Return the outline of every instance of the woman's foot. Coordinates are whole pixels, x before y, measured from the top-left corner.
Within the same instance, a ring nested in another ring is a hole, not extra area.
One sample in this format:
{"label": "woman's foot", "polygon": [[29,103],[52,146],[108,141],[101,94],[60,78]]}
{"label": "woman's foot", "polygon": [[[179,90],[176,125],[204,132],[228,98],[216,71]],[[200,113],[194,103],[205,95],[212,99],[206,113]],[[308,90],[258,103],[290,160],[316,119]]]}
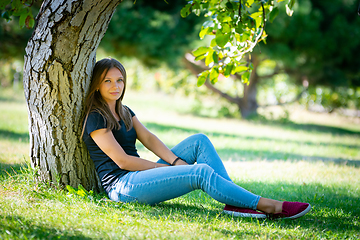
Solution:
{"label": "woman's foot", "polygon": [[237,207],[229,205],[225,205],[223,212],[227,214],[232,215],[238,217],[242,217],[259,218],[266,218],[266,214],[250,209]]}
{"label": "woman's foot", "polygon": [[282,205],[282,211],[277,213],[270,214],[268,215],[270,219],[276,219],[280,218],[287,219],[295,219],[303,216],[311,210],[311,206],[309,203],[295,202],[289,202],[285,201]]}

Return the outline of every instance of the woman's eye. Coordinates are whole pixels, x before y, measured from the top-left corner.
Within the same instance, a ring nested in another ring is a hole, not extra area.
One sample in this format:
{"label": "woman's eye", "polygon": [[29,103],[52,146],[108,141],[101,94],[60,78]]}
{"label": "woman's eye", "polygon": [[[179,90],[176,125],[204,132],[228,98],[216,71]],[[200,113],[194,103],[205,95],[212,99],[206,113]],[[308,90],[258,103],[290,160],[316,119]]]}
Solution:
{"label": "woman's eye", "polygon": [[123,81],[123,79],[118,79],[118,83],[119,82]]}

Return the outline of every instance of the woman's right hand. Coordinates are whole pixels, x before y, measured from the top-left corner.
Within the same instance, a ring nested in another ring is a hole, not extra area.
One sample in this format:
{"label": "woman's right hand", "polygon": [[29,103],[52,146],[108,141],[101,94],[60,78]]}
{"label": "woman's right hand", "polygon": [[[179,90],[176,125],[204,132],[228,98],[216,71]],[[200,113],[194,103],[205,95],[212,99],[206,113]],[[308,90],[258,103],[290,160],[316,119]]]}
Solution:
{"label": "woman's right hand", "polygon": [[188,163],[181,159],[179,159],[175,164],[174,166],[185,165],[190,165]]}

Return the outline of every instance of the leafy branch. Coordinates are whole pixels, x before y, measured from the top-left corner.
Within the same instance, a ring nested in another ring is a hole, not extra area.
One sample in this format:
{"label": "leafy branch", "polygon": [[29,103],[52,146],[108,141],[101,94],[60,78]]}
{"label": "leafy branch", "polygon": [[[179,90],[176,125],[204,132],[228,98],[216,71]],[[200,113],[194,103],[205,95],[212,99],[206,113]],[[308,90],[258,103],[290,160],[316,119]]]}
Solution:
{"label": "leafy branch", "polygon": [[35,0],[1,0],[0,3],[0,7],[1,17],[4,19],[8,22],[12,20],[12,16],[20,17],[19,18],[19,24],[22,29],[25,25],[29,29],[34,27],[35,22],[31,9],[32,5],[37,1]]}
{"label": "leafy branch", "polygon": [[[192,52],[196,60],[204,60],[209,69],[205,70],[198,75],[198,86],[203,85],[208,79],[213,84],[217,82],[219,74],[229,77],[231,75],[240,74],[243,82],[248,84],[253,65],[244,59],[244,55],[252,52],[256,45],[261,41],[265,42],[266,36],[265,28],[267,19],[272,22],[279,12],[278,5],[286,0],[276,0],[272,1],[264,0],[242,0],[238,1],[230,0],[224,0],[220,1],[214,0],[194,0],[185,5],[181,12],[181,16],[186,17],[192,13],[198,16],[202,13],[210,19],[203,24],[198,36],[202,39],[206,36],[210,36],[212,39],[209,46],[202,46]],[[286,13],[290,16],[294,13],[292,9],[296,0],[288,0],[286,7]]]}

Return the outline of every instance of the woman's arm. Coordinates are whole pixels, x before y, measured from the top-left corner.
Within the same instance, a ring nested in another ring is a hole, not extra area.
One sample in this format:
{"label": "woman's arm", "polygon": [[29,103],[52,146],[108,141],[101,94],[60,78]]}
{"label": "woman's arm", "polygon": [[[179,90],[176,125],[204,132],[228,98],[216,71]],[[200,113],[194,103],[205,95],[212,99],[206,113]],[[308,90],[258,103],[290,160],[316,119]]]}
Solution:
{"label": "woman's arm", "polygon": [[126,154],[124,150],[116,140],[112,132],[105,129],[100,129],[93,131],[90,135],[94,141],[103,152],[108,156],[122,169],[132,171],[138,171],[150,169],[157,167],[164,167],[169,165],[164,164],[156,163],[143,159]]}
{"label": "woman's arm", "polygon": [[[136,131],[137,135],[137,137],[142,144],[148,149],[158,156],[160,158],[171,164],[172,164],[177,157],[159,138],[152,133],[138,120],[136,116],[135,115],[132,119],[133,121],[133,125]],[[181,160],[178,160],[175,165],[187,165],[187,163]]]}

